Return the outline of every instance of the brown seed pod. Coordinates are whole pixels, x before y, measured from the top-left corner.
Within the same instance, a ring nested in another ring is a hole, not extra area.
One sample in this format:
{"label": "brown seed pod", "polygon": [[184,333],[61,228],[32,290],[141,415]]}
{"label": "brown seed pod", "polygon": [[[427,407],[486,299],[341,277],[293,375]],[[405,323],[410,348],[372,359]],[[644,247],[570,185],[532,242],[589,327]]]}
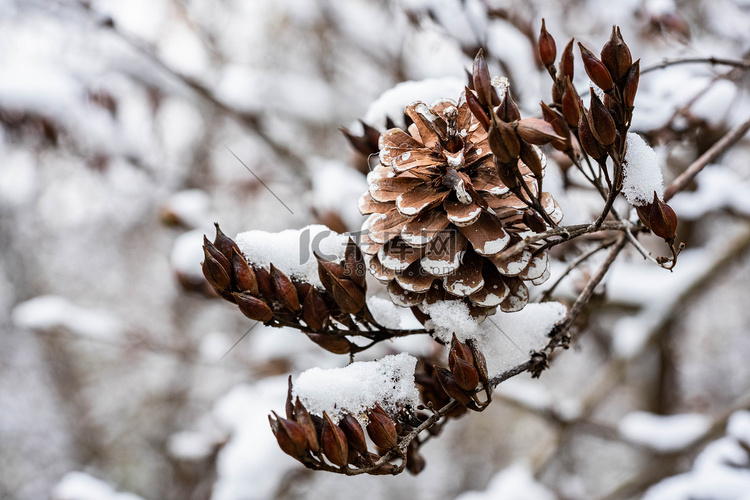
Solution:
{"label": "brown seed pod", "polygon": [[456,383],[459,387],[465,391],[473,391],[479,383],[478,374],[473,365],[464,359],[459,358],[454,352],[451,352],[450,359],[451,372]]}
{"label": "brown seed pod", "polygon": [[594,136],[590,128],[587,113],[582,112],[579,119],[578,130],[581,146],[586,153],[595,160],[599,161],[607,157],[607,151],[600,144]]}
{"label": "brown seed pod", "polygon": [[614,87],[613,79],[606,66],[593,53],[580,43],[578,45],[581,53],[585,69],[587,74],[594,84],[601,88],[605,92],[611,91]]}
{"label": "brown seed pod", "polygon": [[301,307],[297,293],[296,288],[289,278],[282,272],[277,269],[272,263],[270,266],[270,273],[272,280],[273,278],[276,299],[284,305],[288,309],[293,312],[299,311]]}
{"label": "brown seed pod", "polygon": [[231,278],[226,268],[210,254],[204,246],[204,261],[202,264],[202,271],[206,279],[213,287],[219,291],[227,291],[231,285]]}
{"label": "brown seed pod", "polygon": [[343,419],[339,423],[339,425],[347,437],[349,447],[363,454],[367,452],[367,446],[364,432],[361,426],[355,417],[350,414],[346,414]]}
{"label": "brown seed pod", "polygon": [[591,92],[591,99],[588,119],[591,132],[598,142],[603,146],[607,147],[613,144],[616,138],[617,132],[616,126],[613,117],[596,94],[592,87]]}
{"label": "brown seed pod", "polygon": [[313,286],[309,290],[302,306],[302,317],[305,322],[312,330],[319,331],[326,325],[329,317],[329,312],[325,302],[318,291]]}
{"label": "brown seed pod", "polygon": [[314,452],[319,452],[320,447],[315,426],[313,421],[308,411],[307,410],[297,396],[294,407],[294,415],[295,420],[299,425],[303,431],[307,440],[307,448]]}
{"label": "brown seed pod", "polygon": [[565,90],[562,99],[562,112],[567,123],[572,127],[577,127],[580,117],[580,98],[578,94],[575,90],[570,80],[566,78],[565,83]]}
{"label": "brown seed pod", "polygon": [[[545,104],[544,102],[541,102],[542,112],[544,120],[551,124],[556,134],[566,139],[552,141],[551,144],[554,148],[560,151],[566,151],[571,148],[570,137],[570,130],[565,118]],[[578,126],[577,122],[573,128]]]}
{"label": "brown seed pod", "polygon": [[516,121],[521,119],[520,111],[517,105],[513,99],[507,87],[501,103],[497,108],[496,113],[499,119],[509,123]]}
{"label": "brown seed pod", "polygon": [[566,77],[572,81],[574,76],[574,57],[573,53],[574,39],[571,39],[566,46],[561,56],[561,59],[559,65],[559,78],[566,78]]}
{"label": "brown seed pod", "polygon": [[468,343],[473,356],[474,362],[474,367],[476,368],[480,382],[486,385],[489,379],[488,374],[486,359],[484,355],[478,347],[475,341],[472,338]]}
{"label": "brown seed pod", "polygon": [[368,411],[369,422],[366,428],[368,434],[375,445],[384,450],[388,450],[398,445],[398,435],[393,421],[382,411],[372,410]]}
{"label": "brown seed pod", "polygon": [[294,405],[292,401],[292,393],[293,389],[292,380],[291,374],[288,378],[288,387],[287,396],[285,404],[285,412],[288,419],[294,419]]}
{"label": "brown seed pod", "polygon": [[622,80],[632,64],[632,58],[631,53],[621,34],[619,27],[613,26],[610,38],[603,47],[600,55],[602,63],[606,66],[613,78],[617,81]]}
{"label": "brown seed pod", "polygon": [[483,54],[483,50],[480,48],[475,57],[473,64],[473,69],[472,73],[473,77],[474,89],[477,93],[478,98],[483,107],[487,108],[492,105],[492,86],[488,68]]}
{"label": "brown seed pod", "polygon": [[491,121],[488,137],[490,148],[498,160],[503,163],[509,163],[513,161],[518,157],[520,150],[520,144],[517,136],[511,125],[498,119],[493,117]]}
{"label": "brown seed pod", "polygon": [[553,37],[546,30],[545,20],[542,18],[542,24],[538,42],[538,50],[540,59],[543,65],[547,67],[551,66],[554,64],[556,57],[556,45]]}
{"label": "brown seed pod", "polygon": [[471,112],[477,119],[485,130],[489,130],[490,122],[489,117],[488,117],[475,93],[470,89],[466,86],[465,93],[467,103]]}
{"label": "brown seed pod", "polygon": [[249,318],[266,324],[273,319],[273,313],[269,306],[262,300],[248,293],[235,293],[232,294],[242,313]]}
{"label": "brown seed pod", "polygon": [[363,310],[366,303],[366,297],[363,291],[352,281],[346,278],[340,279],[331,276],[331,292],[336,303],[342,311],[347,314],[356,314]]}
{"label": "brown seed pod", "polygon": [[[522,139],[532,144],[539,145],[543,145],[555,140],[563,140],[563,137],[556,134],[552,125],[542,119],[534,118],[527,118],[517,122],[517,126],[516,131]],[[520,143],[518,150],[515,156],[517,157],[520,152]]]}
{"label": "brown seed pod", "polygon": [[345,276],[349,278],[354,284],[364,291],[366,290],[366,267],[361,249],[357,246],[351,238],[349,238],[345,252],[344,263]]}
{"label": "brown seed pod", "polygon": [[251,295],[258,296],[259,292],[258,284],[255,272],[253,270],[248,264],[245,258],[237,250],[233,249],[232,252],[231,262],[232,266],[234,283],[240,291],[250,293]]}
{"label": "brown seed pod", "polygon": [[623,87],[622,92],[624,105],[628,108],[633,108],[637,90],[639,85],[640,65],[640,58],[630,67],[623,80]]}
{"label": "brown seed pod", "polygon": [[324,349],[335,354],[349,354],[353,344],[344,337],[330,334],[308,333],[307,336],[315,343]]}
{"label": "brown seed pod", "polygon": [[464,406],[472,405],[472,400],[456,382],[451,372],[445,368],[437,366],[434,367],[439,382],[446,394],[451,397]]}
{"label": "brown seed pod", "polygon": [[332,292],[331,276],[338,278],[345,278],[345,269],[341,266],[333,262],[326,261],[315,252],[313,253],[318,263],[318,273],[322,284],[327,291]]}
{"label": "brown seed pod", "polygon": [[[449,355],[455,355],[459,359],[461,359],[470,363],[473,363],[473,357],[471,351],[467,345],[459,341],[455,333],[453,332],[450,346]],[[449,365],[452,371],[452,365]]]}
{"label": "brown seed pod", "polygon": [[268,271],[265,268],[259,267],[258,268],[254,268],[254,270],[258,284],[258,288],[261,296],[268,301],[275,299],[275,288],[273,279]]}
{"label": "brown seed pod", "polygon": [[337,425],[336,426],[325,411],[323,415],[324,420],[321,438],[323,450],[326,456],[333,464],[343,468],[347,466],[348,462],[348,444],[344,432]]}
{"label": "brown seed pod", "polygon": [[658,200],[657,196],[655,191],[651,211],[649,217],[649,226],[654,234],[668,241],[673,240],[676,234],[678,223],[678,219],[673,209],[665,203]]}
{"label": "brown seed pod", "polygon": [[214,223],[216,231],[215,239],[214,244],[219,251],[230,261],[234,250],[241,254],[240,250],[236,243],[230,238],[225,235],[221,230],[218,223]]}
{"label": "brown seed pod", "polygon": [[307,439],[303,430],[296,422],[279,417],[275,412],[272,412],[275,420],[269,415],[269,422],[273,432],[282,451],[295,458],[303,457],[307,451]]}

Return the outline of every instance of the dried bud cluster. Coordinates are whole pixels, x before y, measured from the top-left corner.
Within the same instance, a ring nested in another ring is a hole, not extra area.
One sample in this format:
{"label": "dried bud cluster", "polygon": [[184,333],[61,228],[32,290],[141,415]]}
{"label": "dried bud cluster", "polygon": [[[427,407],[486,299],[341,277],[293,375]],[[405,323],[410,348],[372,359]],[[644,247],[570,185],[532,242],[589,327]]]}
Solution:
{"label": "dried bud cluster", "polygon": [[652,231],[656,235],[670,242],[674,241],[678,224],[678,219],[675,213],[671,207],[665,203],[659,200],[656,192],[654,192],[654,199],[652,203],[636,206],[636,211],[642,223]]}
{"label": "dried bud cluster", "polygon": [[[449,369],[434,365],[435,374],[438,382],[445,393],[465,407],[477,411],[483,410],[491,401],[491,394],[485,357],[473,342],[464,343],[460,342],[454,333],[449,352]],[[485,402],[480,402],[475,392],[481,383],[484,388],[487,398]]]}
{"label": "dried bud cluster", "polygon": [[533,249],[508,257],[499,257],[503,250],[522,239],[528,231],[541,230],[560,221],[562,213],[550,195],[541,191],[546,159],[537,146],[562,139],[548,122],[537,119],[520,119],[520,112],[507,91],[501,100],[491,82],[486,64],[480,53],[475,60],[472,83],[457,103],[448,99],[437,101],[430,107],[420,102],[408,106],[404,112],[413,122],[406,131],[394,127],[380,136],[380,163],[368,176],[369,191],[360,200],[360,211],[369,216],[364,225],[363,251],[368,255],[370,272],[387,285],[392,298],[398,305],[416,307],[444,300],[466,300],[475,317],[483,317],[499,308],[504,311],[520,310],[528,301],[526,282],[541,283],[547,278],[547,253]]}
{"label": "dried bud cluster", "polygon": [[[336,424],[325,411],[321,416],[310,414],[297,397],[292,403],[292,385],[290,376],[286,407],[286,418],[280,417],[274,412],[268,419],[281,450],[298,460],[307,467],[316,470],[330,470],[348,473],[366,473],[376,475],[397,474],[405,468],[415,474],[424,469],[424,460],[418,453],[418,440],[412,441],[406,453],[398,449],[400,437],[412,432],[426,417],[422,414],[421,419],[414,415],[403,412],[393,418],[378,403],[366,412],[367,423],[364,428],[354,415],[347,413]],[[375,448],[375,452],[368,451],[367,435]],[[391,458],[400,458],[403,462],[398,466],[390,462]]]}
{"label": "dried bud cluster", "polygon": [[350,240],[342,263],[328,262],[318,258],[319,276],[324,288],[320,290],[308,283],[293,281],[271,263],[269,270],[249,265],[234,241],[225,235],[216,223],[216,237],[213,243],[204,237],[204,261],[202,265],[204,276],[222,298],[237,304],[240,309],[248,318],[275,326],[294,326],[307,333],[309,338],[325,349],[338,354],[350,353],[353,344],[342,335],[334,334],[330,329],[333,319],[344,325],[354,325],[353,316],[366,322],[369,315],[365,305],[366,280],[364,259],[359,247]]}

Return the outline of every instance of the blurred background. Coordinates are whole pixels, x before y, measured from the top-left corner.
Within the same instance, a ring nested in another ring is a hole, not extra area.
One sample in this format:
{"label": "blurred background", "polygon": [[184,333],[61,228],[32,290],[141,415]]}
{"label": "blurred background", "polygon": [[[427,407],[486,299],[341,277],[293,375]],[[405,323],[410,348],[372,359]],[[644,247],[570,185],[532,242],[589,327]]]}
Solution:
{"label": "blurred background", "polygon": [[[624,252],[589,311],[587,330],[574,349],[561,354],[539,381],[522,375],[500,386],[496,403],[483,413],[465,416],[424,447],[428,467],[418,476],[348,478],[307,471],[279,450],[267,423],[269,410],[282,410],[287,377],[315,366],[344,366],[348,358],[323,352],[296,331],[252,326],[231,304],[212,298],[200,272],[202,238],[217,220],[228,235],[255,228],[273,232],[320,222],[340,232],[360,228],[356,201],[366,188],[367,157],[354,151],[339,127],[362,134],[360,119],[383,131],[387,116],[397,121],[404,102],[382,94],[400,82],[434,79],[457,98],[477,48],[484,47],[493,74],[506,76],[524,116],[540,116],[539,101],[550,101],[551,80],[538,63],[535,44],[543,17],[560,51],[572,36],[597,53],[616,23],[643,69],[632,129],[644,136],[663,158],[665,180],[672,179],[729,130],[750,118],[748,66],[685,64],[644,72],[665,59],[719,57],[747,61],[750,48],[750,3],[746,0],[529,0],[218,0],[1,0],[0,5],[0,351],[0,500],[104,500],[317,498],[518,499],[639,498],[681,473],[684,496],[701,492],[700,498],[747,498],[750,436],[745,408],[750,407],[750,261],[750,140],[744,139],[708,168],[672,204],[681,221],[678,239],[688,245],[673,274],[647,262],[637,252]],[[565,224],[587,222],[601,209],[601,202],[551,151],[546,184],[565,211]],[[569,302],[598,261],[594,259],[566,279],[557,296]],[[366,353],[370,357],[430,348],[421,342],[401,342]],[[556,254],[555,278],[585,246],[571,245]],[[576,50],[576,86],[589,87]],[[662,241],[644,241],[655,255],[667,255]]]}

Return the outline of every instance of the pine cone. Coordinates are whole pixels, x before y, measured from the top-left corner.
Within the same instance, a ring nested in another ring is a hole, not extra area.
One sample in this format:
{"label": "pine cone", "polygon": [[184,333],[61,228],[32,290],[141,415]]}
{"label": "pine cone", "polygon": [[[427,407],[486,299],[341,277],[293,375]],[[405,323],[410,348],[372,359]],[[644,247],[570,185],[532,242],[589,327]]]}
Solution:
{"label": "pine cone", "polygon": [[[394,302],[403,306],[420,306],[448,299],[466,300],[475,316],[482,317],[495,311],[498,306],[506,312],[521,310],[529,300],[525,281],[540,283],[547,279],[548,256],[546,251],[527,250],[508,260],[501,260],[498,255],[530,230],[525,221],[538,221],[539,217],[500,180],[488,140],[488,132],[472,113],[463,94],[458,104],[451,100],[439,100],[429,108],[423,103],[416,102],[406,108],[405,113],[413,122],[407,132],[394,127],[379,136],[380,163],[368,176],[369,191],[360,198],[360,211],[369,217],[363,225],[362,249],[369,257],[369,269],[375,277],[387,284]],[[563,215],[549,193],[541,193],[541,202],[551,219],[557,222]],[[518,167],[531,191],[538,197],[536,178],[519,158]],[[539,149],[533,147],[544,167],[546,159]]]}

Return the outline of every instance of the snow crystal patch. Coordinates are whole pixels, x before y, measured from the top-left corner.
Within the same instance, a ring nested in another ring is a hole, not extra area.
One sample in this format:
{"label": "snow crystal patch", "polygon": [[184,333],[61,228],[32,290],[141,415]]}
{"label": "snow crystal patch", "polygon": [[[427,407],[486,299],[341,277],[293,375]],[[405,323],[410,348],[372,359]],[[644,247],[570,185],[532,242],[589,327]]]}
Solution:
{"label": "snow crystal patch", "polygon": [[243,254],[251,265],[267,268],[272,264],[278,269],[290,277],[306,282],[323,289],[318,274],[318,264],[313,252],[317,253],[323,259],[337,262],[343,260],[349,236],[336,233],[322,225],[311,225],[298,230],[287,230],[277,233],[270,233],[262,231],[248,231],[237,235],[235,241]]}
{"label": "snow crystal patch", "polygon": [[416,407],[419,403],[419,394],[414,381],[414,375],[417,359],[405,353],[383,357],[379,361],[355,362],[343,368],[326,369],[313,368],[300,374],[293,384],[293,396],[298,396],[309,412],[321,416],[324,411],[337,423],[347,411],[356,417],[362,418],[366,410],[379,404],[392,416],[404,407]]}
{"label": "snow crystal patch", "polygon": [[[363,122],[381,130],[385,130],[386,117],[390,117],[397,126],[404,126],[404,108],[418,100],[427,103],[446,97],[458,97],[464,90],[465,83],[462,79],[453,77],[442,78],[428,79],[420,81],[408,81],[400,83],[385,92],[371,104],[366,113]],[[357,129],[353,125],[352,130]]]}
{"label": "snow crystal patch", "polygon": [[400,327],[401,321],[401,311],[392,301],[375,296],[372,296],[367,299],[367,305],[374,318],[383,326],[387,328],[396,329]]}
{"label": "snow crystal patch", "polygon": [[111,338],[118,337],[122,331],[122,326],[118,320],[106,311],[81,307],[60,296],[47,295],[37,297],[21,303],[14,308],[11,317],[14,324],[19,327],[37,330],[47,330],[55,328],[64,328],[82,336],[94,338]]}
{"label": "snow crystal patch", "polygon": [[567,311],[565,306],[557,302],[549,302],[538,304],[529,304],[521,311],[510,313],[499,313],[489,317],[480,325],[475,318],[470,316],[468,306],[462,301],[440,301],[434,304],[425,306],[424,311],[430,315],[431,321],[427,326],[435,329],[435,334],[445,342],[449,342],[454,332],[459,340],[463,342],[469,339],[474,339],[486,358],[490,377],[496,376],[513,367],[528,360],[531,353],[543,349],[549,340],[548,335],[556,323],[564,317]]}
{"label": "snow crystal patch", "polygon": [[656,451],[666,453],[680,451],[693,443],[701,437],[710,429],[711,419],[703,415],[695,414],[658,415],[646,412],[637,411],[628,414],[619,422],[619,432],[626,439],[632,442],[637,443]]}
{"label": "snow crystal patch", "polygon": [[631,205],[639,206],[652,203],[655,191],[659,199],[663,200],[664,187],[659,158],[656,152],[638,135],[634,133],[627,133],[627,150],[624,165],[623,194]]}
{"label": "snow crystal patch", "polygon": [[55,487],[52,493],[52,497],[56,500],[143,500],[141,497],[131,493],[121,493],[116,491],[108,483],[82,472],[73,471],[66,474]]}
{"label": "snow crystal patch", "polygon": [[475,491],[466,492],[458,496],[455,500],[483,500],[502,499],[525,500],[555,500],[555,495],[535,480],[529,467],[524,464],[518,463],[501,471],[494,476],[488,485],[486,490],[481,492]]}

